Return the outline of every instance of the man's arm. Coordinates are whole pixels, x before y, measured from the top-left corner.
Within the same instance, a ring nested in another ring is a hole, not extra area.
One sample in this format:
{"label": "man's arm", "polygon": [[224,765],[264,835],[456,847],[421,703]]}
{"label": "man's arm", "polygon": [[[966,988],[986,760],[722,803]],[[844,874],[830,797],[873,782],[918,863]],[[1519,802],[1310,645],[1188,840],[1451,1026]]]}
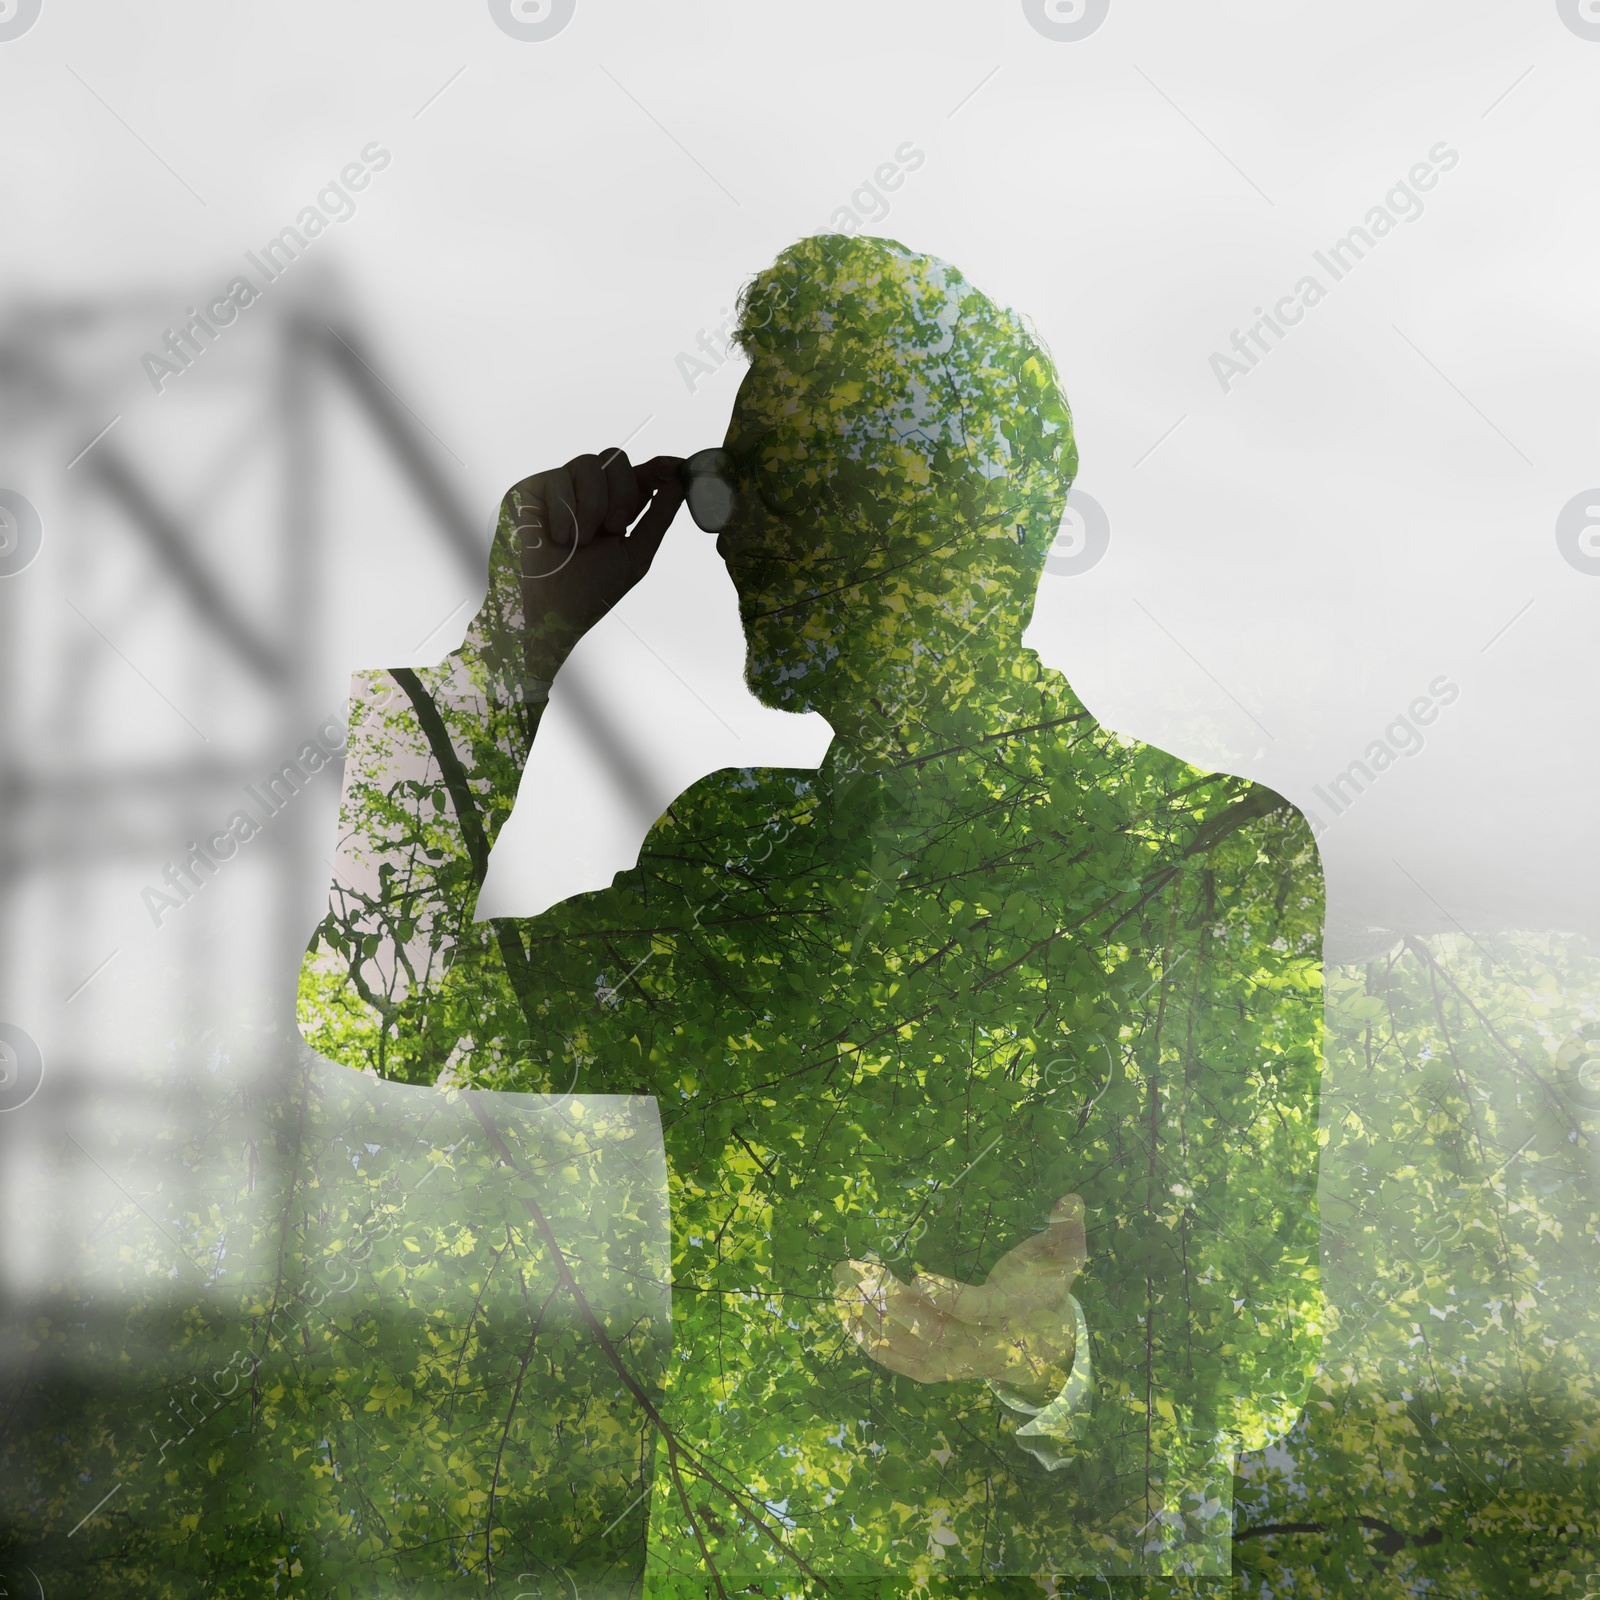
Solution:
{"label": "man's arm", "polygon": [[329,907],[302,965],[299,1010],[302,1033],[324,1055],[411,1082],[434,1081],[462,1039],[477,1032],[467,981],[484,955],[515,1008],[526,999],[526,964],[520,935],[508,919],[480,925],[472,920],[495,838],[510,814],[553,679],[578,640],[644,576],[682,501],[677,458],[658,457],[637,467],[615,449],[522,480],[506,494],[490,556],[487,593],[462,645],[436,667],[358,674],[354,687],[339,846]]}

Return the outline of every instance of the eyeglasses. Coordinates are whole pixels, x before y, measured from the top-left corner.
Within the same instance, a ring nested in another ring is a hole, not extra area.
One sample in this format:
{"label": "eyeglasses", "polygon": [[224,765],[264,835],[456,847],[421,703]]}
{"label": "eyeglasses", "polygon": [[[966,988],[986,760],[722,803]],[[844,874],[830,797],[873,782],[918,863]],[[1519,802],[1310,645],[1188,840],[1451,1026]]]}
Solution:
{"label": "eyeglasses", "polygon": [[738,470],[732,453],[721,447],[712,447],[695,452],[680,465],[679,473],[690,514],[699,528],[708,533],[719,534],[733,517],[739,498],[738,481],[746,475]]}
{"label": "eyeglasses", "polygon": [[[762,440],[741,451],[716,446],[698,451],[683,462],[678,472],[692,518],[703,531],[717,535],[732,521],[743,495],[753,492],[772,515],[788,518],[816,508],[817,504],[839,494],[850,475],[836,464],[825,473],[814,456],[788,455],[787,459],[763,457]],[[861,492],[863,485],[853,484],[854,491]]]}

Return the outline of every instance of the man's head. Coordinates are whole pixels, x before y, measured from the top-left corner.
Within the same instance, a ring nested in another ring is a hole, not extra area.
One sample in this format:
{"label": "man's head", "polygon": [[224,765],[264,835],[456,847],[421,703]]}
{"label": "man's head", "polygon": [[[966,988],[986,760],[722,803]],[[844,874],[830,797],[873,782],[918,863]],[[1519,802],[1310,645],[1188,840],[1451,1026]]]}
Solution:
{"label": "man's head", "polygon": [[797,242],[745,288],[736,338],[752,361],[734,407],[726,446],[739,462],[746,491],[718,542],[739,594],[748,647],[747,677],[766,703],[838,715],[871,696],[887,714],[917,698],[913,686],[960,662],[964,672],[1014,657],[1078,462],[1070,416],[1048,356],[1015,313],[999,308],[946,263],[886,240],[827,234]]}

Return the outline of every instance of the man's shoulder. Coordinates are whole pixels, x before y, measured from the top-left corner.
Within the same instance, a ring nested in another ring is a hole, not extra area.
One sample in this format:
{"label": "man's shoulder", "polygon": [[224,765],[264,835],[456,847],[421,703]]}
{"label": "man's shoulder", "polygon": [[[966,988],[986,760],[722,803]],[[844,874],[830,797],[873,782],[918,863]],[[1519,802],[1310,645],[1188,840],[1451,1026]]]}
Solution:
{"label": "man's shoulder", "polygon": [[678,796],[647,833],[635,864],[616,873],[609,887],[573,896],[550,910],[568,925],[610,925],[633,914],[643,899],[664,911],[677,890],[691,897],[705,874],[716,874],[738,860],[763,861],[781,844],[814,823],[820,802],[820,775],[816,768],[722,768],[701,778]]}
{"label": "man's shoulder", "polygon": [[753,827],[763,831],[784,820],[801,825],[815,813],[820,803],[821,779],[818,768],[724,768],[702,777],[678,796],[648,834],[641,854],[649,854],[654,849],[675,849],[687,840],[722,835]]}
{"label": "man's shoulder", "polygon": [[1314,838],[1320,831],[1317,818],[1272,785],[1216,765],[1208,765],[1170,751],[1164,746],[1117,729],[1086,712],[1079,718],[1063,718],[1061,731],[1053,736],[1059,748],[1080,751],[1087,741],[1100,747],[1109,768],[1119,767],[1140,787],[1157,796],[1164,794],[1187,802],[1197,811],[1226,809],[1234,815],[1236,827],[1257,819],[1273,819],[1278,826],[1302,827]]}

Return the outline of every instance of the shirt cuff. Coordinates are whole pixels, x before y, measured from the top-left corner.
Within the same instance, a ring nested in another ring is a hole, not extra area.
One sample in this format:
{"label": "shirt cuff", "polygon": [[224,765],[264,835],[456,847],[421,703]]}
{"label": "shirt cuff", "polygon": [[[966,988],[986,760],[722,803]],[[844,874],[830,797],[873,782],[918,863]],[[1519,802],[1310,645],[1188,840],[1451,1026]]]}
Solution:
{"label": "shirt cuff", "polygon": [[1056,1448],[1075,1439],[1091,1402],[1092,1372],[1088,1331],[1083,1311],[1075,1297],[1068,1295],[1075,1322],[1074,1364],[1060,1393],[1044,1407],[1033,1405],[1003,1384],[989,1379],[989,1388],[1009,1409],[1026,1414],[1030,1420],[1016,1431],[1018,1442],[1050,1471],[1065,1465],[1072,1458],[1070,1449]]}

